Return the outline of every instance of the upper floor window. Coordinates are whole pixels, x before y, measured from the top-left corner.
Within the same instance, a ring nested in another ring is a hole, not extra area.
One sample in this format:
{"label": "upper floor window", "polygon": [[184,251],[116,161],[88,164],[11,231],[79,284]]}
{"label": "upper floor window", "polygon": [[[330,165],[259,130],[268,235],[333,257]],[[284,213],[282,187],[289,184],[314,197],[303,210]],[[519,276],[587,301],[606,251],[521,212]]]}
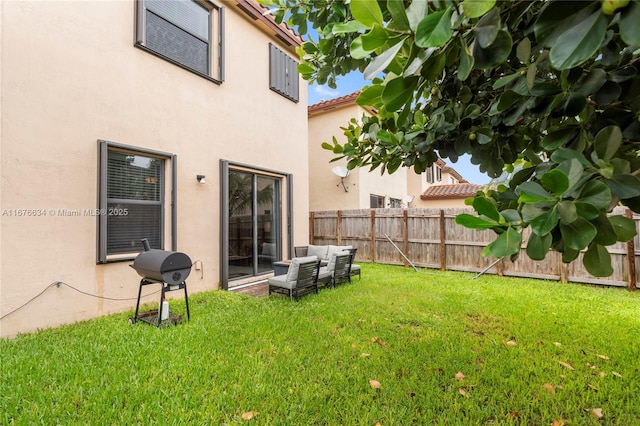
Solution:
{"label": "upper floor window", "polygon": [[223,27],[224,9],[217,7],[208,1],[190,0],[138,0],[137,37],[136,45],[193,72],[200,74],[216,82],[221,82],[223,78]]}
{"label": "upper floor window", "polygon": [[270,43],[270,89],[297,103],[299,100],[299,75],[297,71],[298,63],[292,58],[279,49],[274,45]]}
{"label": "upper floor window", "polygon": [[433,165],[426,169],[426,179],[427,183],[433,183],[437,181],[438,182],[442,181],[442,169],[436,165],[434,163]]}

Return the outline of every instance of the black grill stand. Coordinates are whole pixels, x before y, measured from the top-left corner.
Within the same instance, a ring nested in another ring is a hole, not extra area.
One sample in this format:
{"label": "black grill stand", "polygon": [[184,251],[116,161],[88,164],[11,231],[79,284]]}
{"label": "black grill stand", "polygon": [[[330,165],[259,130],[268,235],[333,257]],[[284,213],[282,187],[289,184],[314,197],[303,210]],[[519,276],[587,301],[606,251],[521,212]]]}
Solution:
{"label": "black grill stand", "polygon": [[[190,320],[190,315],[187,290],[186,281],[179,284],[171,285],[165,282],[149,278],[143,278],[140,283],[135,314],[136,315],[129,320],[133,325],[139,320],[158,327],[162,325],[162,310],[166,292],[184,289],[187,319]],[[155,310],[150,311],[145,313],[139,314],[140,300],[143,287],[152,284],[162,284],[159,306],[156,318]],[[177,324],[178,321],[173,318],[169,318],[166,322]]]}

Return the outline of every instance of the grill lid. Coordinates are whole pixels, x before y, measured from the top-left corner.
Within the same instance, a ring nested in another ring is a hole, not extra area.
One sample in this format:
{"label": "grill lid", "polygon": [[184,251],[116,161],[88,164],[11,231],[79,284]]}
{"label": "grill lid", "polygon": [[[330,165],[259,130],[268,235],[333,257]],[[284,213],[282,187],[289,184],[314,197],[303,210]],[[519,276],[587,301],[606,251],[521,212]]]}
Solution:
{"label": "grill lid", "polygon": [[153,249],[149,249],[149,245],[143,240],[145,251],[141,252],[136,258],[132,266],[140,276],[151,279],[165,282],[172,285],[179,284],[185,281],[191,272],[191,259],[185,253]]}

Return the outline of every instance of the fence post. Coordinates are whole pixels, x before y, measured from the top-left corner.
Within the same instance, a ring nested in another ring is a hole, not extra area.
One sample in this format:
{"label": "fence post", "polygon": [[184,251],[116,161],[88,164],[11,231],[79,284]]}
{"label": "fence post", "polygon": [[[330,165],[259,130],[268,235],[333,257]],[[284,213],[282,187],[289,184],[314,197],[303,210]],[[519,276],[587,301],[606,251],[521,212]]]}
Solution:
{"label": "fence post", "polygon": [[376,246],[375,223],[375,210],[371,209],[370,214],[370,233],[371,237],[370,242],[370,258],[372,263],[375,263],[376,259]]}
{"label": "fence post", "polygon": [[336,234],[337,232],[337,244],[335,244],[339,246],[342,245],[342,210],[338,210],[337,213]]}
{"label": "fence post", "polygon": [[[408,235],[408,211],[404,208],[403,215],[402,231],[403,237],[403,251],[404,253],[408,253],[409,246]],[[405,260],[403,260],[404,266],[408,266],[408,262]]]}
{"label": "fence post", "polygon": [[445,272],[446,268],[446,234],[445,223],[444,210],[441,209],[440,212],[440,270]]}
{"label": "fence post", "polygon": [[[634,291],[637,289],[636,282],[635,253],[635,248],[634,239],[632,238],[627,244],[627,252],[628,274],[628,291]],[[625,216],[633,221],[633,214],[631,210],[627,208],[625,211]],[[634,224],[636,223],[634,220]]]}
{"label": "fence post", "polygon": [[310,212],[309,219],[309,244],[314,244],[314,226],[315,222],[314,217],[314,212]]}

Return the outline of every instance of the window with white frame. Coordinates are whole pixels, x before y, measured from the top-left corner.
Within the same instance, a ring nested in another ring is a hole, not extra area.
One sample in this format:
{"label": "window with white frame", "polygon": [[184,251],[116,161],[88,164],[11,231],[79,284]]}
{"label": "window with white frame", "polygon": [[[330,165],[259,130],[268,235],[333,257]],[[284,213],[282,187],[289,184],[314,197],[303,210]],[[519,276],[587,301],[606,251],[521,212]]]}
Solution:
{"label": "window with white frame", "polygon": [[426,172],[426,179],[427,183],[434,183],[434,178],[433,169],[432,167],[428,167],[425,172]]}
{"label": "window with white frame", "polygon": [[162,249],[164,245],[165,202],[166,182],[165,170],[167,161],[175,168],[175,155],[146,150],[141,150],[118,144],[99,140],[100,159],[99,182],[99,204],[96,214],[98,218],[98,263],[134,258],[142,249],[141,239],[149,240],[151,248]]}
{"label": "window with white frame", "polygon": [[147,51],[170,61],[182,67],[206,77],[218,83],[223,81],[223,35],[224,9],[204,0],[138,0],[137,35],[136,45]]}
{"label": "window with white frame", "polygon": [[389,201],[389,207],[392,208],[401,208],[402,206],[402,200],[394,198],[390,198]]}
{"label": "window with white frame", "polygon": [[435,170],[436,181],[441,182],[442,180],[442,169],[439,167],[435,165],[433,166]]}
{"label": "window with white frame", "polygon": [[297,69],[298,63],[296,61],[274,45],[270,43],[270,71],[269,75],[270,83],[270,89],[278,93],[296,103],[299,101],[299,75]]}

